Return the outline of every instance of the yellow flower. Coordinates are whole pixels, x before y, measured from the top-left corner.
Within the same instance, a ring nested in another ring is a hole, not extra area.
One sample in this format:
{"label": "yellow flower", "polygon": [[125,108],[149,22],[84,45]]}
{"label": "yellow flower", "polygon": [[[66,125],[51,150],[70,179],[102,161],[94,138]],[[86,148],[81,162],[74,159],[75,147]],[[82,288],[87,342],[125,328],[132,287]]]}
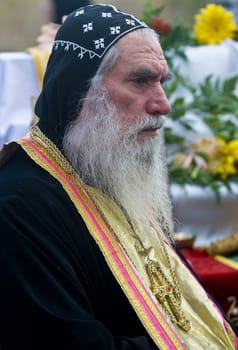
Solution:
{"label": "yellow flower", "polygon": [[235,32],[237,29],[233,14],[232,12],[226,10],[223,6],[214,4],[209,4],[204,8],[200,9],[200,13],[195,15],[194,34],[195,38],[199,44],[218,44],[227,38],[235,38]]}
{"label": "yellow flower", "polygon": [[226,147],[224,149],[224,153],[229,155],[230,154],[234,159],[234,160],[238,161],[238,140],[234,139],[227,143]]}
{"label": "yellow flower", "polygon": [[236,164],[237,164],[238,160],[238,140],[232,140],[223,145],[221,152],[222,156],[221,160],[221,164],[217,167],[216,172],[218,174],[223,178],[221,179],[225,179],[230,175],[234,175],[238,172]]}

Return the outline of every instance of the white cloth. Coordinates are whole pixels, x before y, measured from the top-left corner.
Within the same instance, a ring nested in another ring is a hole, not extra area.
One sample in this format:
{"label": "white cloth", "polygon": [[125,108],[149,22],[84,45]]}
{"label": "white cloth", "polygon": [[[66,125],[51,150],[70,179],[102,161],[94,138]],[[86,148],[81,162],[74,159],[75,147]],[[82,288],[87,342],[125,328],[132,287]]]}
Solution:
{"label": "white cloth", "polygon": [[0,149],[4,143],[20,137],[21,137],[27,133],[28,131],[34,115],[33,107],[35,98],[39,95],[39,86],[35,66],[32,57],[29,53],[21,52],[6,52],[4,53],[0,53],[0,85],[1,89],[0,100]]}
{"label": "white cloth", "polygon": [[180,186],[173,184],[170,189],[171,191],[174,209],[174,215],[176,230],[178,232],[190,233],[195,234],[196,238],[195,242],[195,246],[206,246],[215,241],[238,231],[238,185],[232,185],[233,194],[229,193],[224,187],[222,190],[222,199],[219,203],[211,189],[205,188],[201,188],[197,186],[187,185],[184,188]]}
{"label": "white cloth", "polygon": [[176,64],[184,77],[188,77],[191,82],[195,85],[201,83],[208,75],[212,75],[219,78],[224,79],[238,74],[238,43],[232,40],[228,39],[222,43],[218,45],[205,45],[194,47],[186,47],[185,54],[189,60],[187,62],[178,60]]}

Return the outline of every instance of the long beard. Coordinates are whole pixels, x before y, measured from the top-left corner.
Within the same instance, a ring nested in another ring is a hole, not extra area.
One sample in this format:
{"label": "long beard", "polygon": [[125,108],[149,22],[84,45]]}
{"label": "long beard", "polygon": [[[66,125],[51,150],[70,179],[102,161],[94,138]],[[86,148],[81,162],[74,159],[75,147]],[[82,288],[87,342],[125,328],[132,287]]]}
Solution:
{"label": "long beard", "polygon": [[124,130],[122,125],[120,115],[115,106],[109,99],[105,90],[101,90],[100,95],[88,97],[84,102],[84,106],[79,118],[69,128],[64,138],[64,152],[75,169],[84,182],[101,190],[115,200],[127,213],[129,217],[133,218],[133,222],[142,223],[148,222],[145,213],[150,212],[156,217],[167,234],[171,234],[173,230],[170,199],[168,193],[166,162],[162,129],[160,129],[157,136],[148,138],[142,141],[138,141],[138,132],[146,128],[161,126],[161,117],[145,116],[142,121]]}

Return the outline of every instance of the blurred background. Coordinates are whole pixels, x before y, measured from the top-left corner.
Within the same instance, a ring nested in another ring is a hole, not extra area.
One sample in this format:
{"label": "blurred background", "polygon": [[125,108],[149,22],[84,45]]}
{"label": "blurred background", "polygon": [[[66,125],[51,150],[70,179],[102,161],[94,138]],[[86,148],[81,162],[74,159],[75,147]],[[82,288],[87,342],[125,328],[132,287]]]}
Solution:
{"label": "blurred background", "polygon": [[[50,21],[49,0],[0,0],[0,51],[21,51],[36,44],[35,40],[39,33],[40,27],[41,25]],[[177,16],[181,18],[188,25],[193,22],[193,17],[197,10],[210,1],[204,0],[195,1],[187,0],[163,0],[153,0],[153,5],[157,7],[163,5],[167,5],[163,13],[163,18],[170,22]],[[123,11],[131,12],[140,18],[142,14],[145,0],[136,0],[132,1],[124,0],[120,0],[100,1],[92,0],[91,3],[109,3],[113,4]]]}
{"label": "blurred background", "polygon": [[[176,35],[165,36],[162,46],[165,52],[169,50],[170,70],[174,73],[174,79],[171,83],[173,88],[166,91],[171,103],[172,111],[166,121],[168,140],[173,141],[168,148],[168,159],[171,165],[169,174],[170,178],[170,190],[176,227],[176,241],[195,270],[220,303],[230,320],[238,323],[238,266],[228,269],[216,263],[212,256],[220,255],[229,256],[228,267],[238,261],[238,152],[238,26],[235,39],[231,41],[230,30],[228,35],[227,29],[230,25],[226,15],[217,20],[213,10],[206,18],[206,26],[199,30],[206,36],[206,43],[201,45],[184,44],[182,33],[192,34],[195,14],[211,2],[220,4],[236,14],[236,21],[238,25],[238,0],[151,0],[153,8],[165,7],[159,17],[170,24],[174,24],[175,17],[179,18],[180,27],[175,25],[173,29]],[[87,0],[0,0],[0,148],[5,142],[16,139],[25,135],[35,119],[34,105],[41,89],[43,76],[57,26],[44,24],[57,21],[53,14],[53,2],[64,8],[76,3],[84,4]],[[122,11],[129,12],[142,19],[143,9],[148,0],[90,0],[91,4],[110,2]],[[198,159],[204,153],[212,165],[221,164],[226,174],[226,163],[231,170],[228,177],[222,178],[223,172],[217,181],[217,175],[199,166]],[[223,138],[223,151],[217,151],[216,135]],[[228,301],[229,297],[236,297],[237,302],[232,313]],[[178,163],[170,161],[178,156],[185,157],[178,170]],[[210,44],[218,34],[219,38],[218,45]],[[39,34],[43,38],[44,49],[40,48]],[[47,28],[47,35],[42,35],[42,28]],[[189,28],[181,32],[181,24]],[[213,30],[207,30],[207,20],[209,16],[208,24]],[[158,26],[164,30],[166,27],[157,22]],[[218,287],[221,281],[227,288]],[[219,188],[220,193],[215,195],[214,190]],[[198,141],[196,150],[193,141]],[[186,124],[194,127],[185,129]],[[234,183],[233,166],[236,175]],[[61,24],[62,13],[58,17]],[[186,55],[187,60],[180,59]],[[161,44],[163,38],[161,31]],[[205,135],[208,139],[205,143]],[[202,248],[208,246],[208,250]],[[206,268],[211,265],[211,269]]]}

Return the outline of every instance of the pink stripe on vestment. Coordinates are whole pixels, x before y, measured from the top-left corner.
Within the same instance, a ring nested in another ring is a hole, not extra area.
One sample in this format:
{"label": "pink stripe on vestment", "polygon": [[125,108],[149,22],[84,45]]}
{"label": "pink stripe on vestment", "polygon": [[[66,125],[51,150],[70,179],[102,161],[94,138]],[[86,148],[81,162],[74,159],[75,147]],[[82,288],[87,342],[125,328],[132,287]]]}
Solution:
{"label": "pink stripe on vestment", "polygon": [[[127,282],[133,292],[135,297],[140,303],[156,329],[158,330],[166,344],[168,345],[169,349],[177,349],[171,341],[143,298],[130,277],[128,272],[119,258],[112,244],[94,217],[92,213],[79,194],[72,183],[68,179],[54,164],[32,143],[28,140],[24,140],[46,163],[60,176],[69,187],[73,193],[77,198],[81,204],[103,240],[117,265],[121,273]],[[141,282],[134,270],[132,266],[130,261],[124,252],[121,247],[115,239],[113,235],[111,235],[112,240],[116,245],[129,267],[134,276],[146,295],[150,299],[163,321],[168,327],[173,334],[174,337],[176,338],[182,349],[186,349],[184,345],[180,340],[176,334],[171,328],[168,324],[164,316],[160,311],[157,305],[151,297],[147,290]],[[90,202],[93,208],[103,222],[104,221],[97,209],[93,204],[85,191],[84,192],[85,195]],[[108,229],[109,233],[111,231]],[[81,190],[83,190],[81,186]]]}

